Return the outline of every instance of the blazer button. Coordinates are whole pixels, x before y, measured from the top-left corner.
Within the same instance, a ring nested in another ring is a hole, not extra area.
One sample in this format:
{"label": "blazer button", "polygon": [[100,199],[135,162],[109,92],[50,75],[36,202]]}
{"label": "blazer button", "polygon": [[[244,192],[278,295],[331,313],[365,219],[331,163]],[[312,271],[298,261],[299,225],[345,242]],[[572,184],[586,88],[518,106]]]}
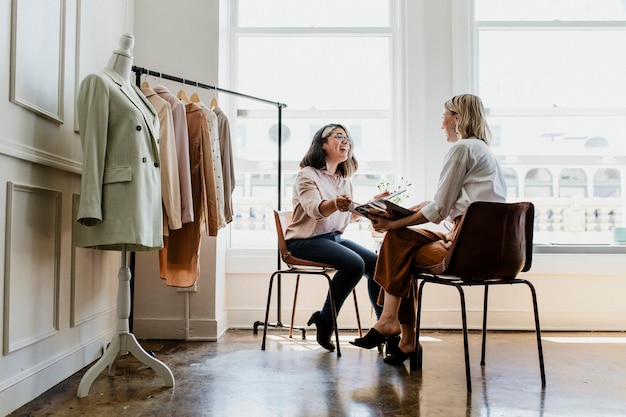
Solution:
{"label": "blazer button", "polygon": [[147,158],[145,157],[143,157],[142,160],[143,163],[146,163],[147,162]]}
{"label": "blazer button", "polygon": [[159,163],[156,163],[155,161],[154,166],[155,168],[159,168]]}
{"label": "blazer button", "polygon": [[136,126],[136,130],[139,131],[143,130],[142,129],[142,127],[140,126]]}

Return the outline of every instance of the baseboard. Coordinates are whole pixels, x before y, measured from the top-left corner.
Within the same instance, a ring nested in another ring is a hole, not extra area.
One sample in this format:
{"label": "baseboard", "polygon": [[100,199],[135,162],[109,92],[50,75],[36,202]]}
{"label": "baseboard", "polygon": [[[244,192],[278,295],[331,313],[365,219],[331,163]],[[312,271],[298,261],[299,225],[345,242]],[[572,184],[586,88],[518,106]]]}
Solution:
{"label": "baseboard", "polygon": [[107,344],[113,336],[113,331],[94,340],[71,351],[60,354],[43,362],[38,363],[35,367],[27,369],[11,378],[2,382],[0,386],[0,415],[7,415],[20,407],[36,398],[49,389],[92,363],[102,355]]}
{"label": "baseboard", "polygon": [[178,340],[201,341],[216,341],[227,331],[229,327],[226,313],[218,319],[191,319],[188,324],[183,319],[177,318],[172,319],[156,318],[134,318],[133,323],[133,332],[136,338],[141,339],[155,339]]}

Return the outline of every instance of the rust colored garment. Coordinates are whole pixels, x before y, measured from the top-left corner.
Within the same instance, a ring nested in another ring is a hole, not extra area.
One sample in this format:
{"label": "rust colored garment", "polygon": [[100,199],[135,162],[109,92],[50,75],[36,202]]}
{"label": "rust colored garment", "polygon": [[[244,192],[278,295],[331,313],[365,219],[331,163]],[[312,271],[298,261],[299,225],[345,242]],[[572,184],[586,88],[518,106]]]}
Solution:
{"label": "rust colored garment", "polygon": [[203,109],[197,103],[190,103],[186,105],[187,111],[187,119],[189,130],[190,141],[199,142],[201,147],[199,165],[201,186],[200,190],[201,194],[201,214],[200,223],[201,227],[205,227],[206,234],[210,236],[217,236],[219,227],[219,208],[217,198],[215,171],[213,168],[213,157],[212,144],[210,136],[208,119]]}
{"label": "rust colored garment", "polygon": [[[401,324],[406,325],[415,325],[415,299],[416,291],[414,291],[415,280],[412,279],[411,272],[412,266],[417,265],[428,272],[437,273],[443,271],[443,261],[447,255],[451,242],[456,230],[456,226],[447,236],[442,233],[420,228],[404,228],[387,232],[380,250],[377,264],[374,279],[388,293],[402,298],[398,317]],[[379,300],[380,304],[385,300]]]}

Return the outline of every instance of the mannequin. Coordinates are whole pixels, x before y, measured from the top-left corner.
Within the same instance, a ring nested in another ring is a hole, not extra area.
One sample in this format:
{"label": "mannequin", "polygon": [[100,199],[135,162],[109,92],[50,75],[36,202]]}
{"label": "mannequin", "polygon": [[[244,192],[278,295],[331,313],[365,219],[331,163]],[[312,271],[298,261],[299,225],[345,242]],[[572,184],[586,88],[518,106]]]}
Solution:
{"label": "mannequin", "polygon": [[162,231],[162,205],[160,191],[159,121],[156,111],[139,89],[129,81],[133,60],[130,51],[134,38],[130,33],[121,36],[120,47],[114,51],[105,69],[100,73],[87,75],[81,83],[77,99],[77,114],[83,152],[83,169],[81,181],[81,195],[75,232],[75,246],[101,249],[142,251],[159,249],[163,246]]}
{"label": "mannequin", "polygon": [[81,193],[75,233],[75,246],[121,251],[121,266],[118,273],[117,316],[117,331],[101,358],[85,373],[78,387],[78,397],[88,396],[91,384],[105,367],[109,366],[109,376],[113,375],[115,361],[119,355],[128,352],[160,374],[169,388],[174,386],[173,375],[167,366],[144,351],[129,330],[131,273],[127,265],[127,250],[148,250],[159,249],[162,245],[162,221],[158,138],[159,124],[156,112],[137,87],[129,83],[133,60],[130,51],[134,43],[133,34],[123,34],[118,49],[114,51],[102,74],[89,74],[81,83],[77,100],[77,112],[83,152],[83,170],[81,180]]}
{"label": "mannequin", "polygon": [[109,60],[106,68],[113,70],[121,76],[127,86],[131,86],[130,76],[132,68],[133,58],[130,52],[134,44],[134,38],[132,34],[126,33],[121,36],[119,43],[120,48],[114,50]]}

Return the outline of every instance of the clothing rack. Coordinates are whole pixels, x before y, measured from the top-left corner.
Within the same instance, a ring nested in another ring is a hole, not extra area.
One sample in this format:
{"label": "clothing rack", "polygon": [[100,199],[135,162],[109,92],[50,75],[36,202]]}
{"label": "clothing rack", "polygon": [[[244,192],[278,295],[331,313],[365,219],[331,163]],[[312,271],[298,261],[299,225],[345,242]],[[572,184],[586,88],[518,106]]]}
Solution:
{"label": "clothing rack", "polygon": [[161,78],[204,89],[213,90],[241,97],[257,101],[276,106],[278,113],[278,158],[277,162],[278,178],[278,198],[277,202],[279,211],[281,209],[282,169],[282,109],[287,107],[287,104],[258,97],[218,87],[206,84],[176,76],[167,74],[133,65],[132,69],[135,73],[135,80],[137,87],[140,87],[142,74],[145,74]]}
{"label": "clothing rack", "polygon": [[[258,97],[214,86],[186,79],[186,78],[166,74],[145,68],[133,65],[132,70],[135,74],[135,82],[138,88],[141,84],[141,76],[145,74],[199,88],[217,91],[276,106],[277,110],[278,128],[278,136],[277,140],[278,148],[277,162],[278,186],[277,208],[281,211],[282,205],[281,199],[282,189],[282,109],[287,107],[287,104]],[[289,326],[282,323],[281,318],[281,276],[277,275],[277,321],[274,323],[268,323],[268,326],[276,328],[285,328]],[[256,321],[253,326],[254,335],[258,333],[258,326],[263,326],[265,321]],[[134,253],[131,253],[131,269],[134,275],[135,260]],[[281,261],[280,254],[278,254],[277,265],[279,270],[281,266]],[[302,331],[304,336],[305,328],[294,328]]]}
{"label": "clothing rack", "polygon": [[[281,116],[281,109],[287,107],[286,104],[237,92],[230,90],[221,88],[175,76],[166,74],[140,67],[134,66],[132,68],[136,75],[136,84],[140,86],[140,78],[142,74],[146,74],[192,86],[205,89],[214,90],[254,100],[277,106],[279,110],[279,119]],[[280,137],[280,124],[279,126],[279,139]]]}

